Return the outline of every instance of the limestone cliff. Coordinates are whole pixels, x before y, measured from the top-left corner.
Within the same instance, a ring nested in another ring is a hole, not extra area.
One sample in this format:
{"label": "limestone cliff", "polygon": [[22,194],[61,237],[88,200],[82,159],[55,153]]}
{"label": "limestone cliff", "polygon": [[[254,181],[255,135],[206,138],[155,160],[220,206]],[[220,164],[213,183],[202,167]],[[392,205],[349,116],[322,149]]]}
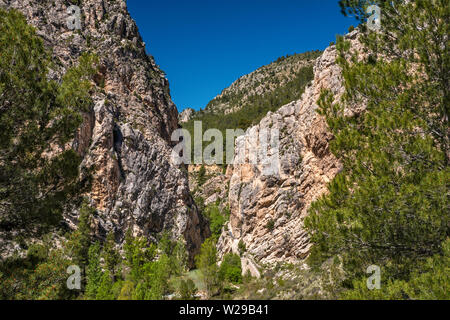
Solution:
{"label": "limestone cliff", "polygon": [[[72,146],[83,156],[83,166],[94,168],[93,174],[94,178],[92,191],[88,196],[98,213],[95,218],[98,235],[102,236],[113,230],[119,243],[129,228],[133,229],[135,235],[144,235],[154,240],[162,230],[170,231],[174,237],[184,236],[190,254],[197,252],[203,240],[208,234],[208,228],[191,199],[186,173],[171,162],[171,134],[178,126],[178,113],[170,97],[168,81],[151,56],[146,53],[146,49],[135,23],[130,17],[124,0],[111,1],[97,0],[70,1],[62,0],[46,1],[28,0],[0,0],[0,6],[19,10],[36,29],[53,55],[56,64],[50,76],[58,81],[66,69],[75,63],[82,52],[90,51],[96,53],[100,59],[100,69],[95,78],[96,86],[93,96],[94,104],[90,112],[84,115],[84,121]],[[68,7],[75,3],[81,8],[81,30],[71,30],[67,27]],[[67,216],[68,223],[75,227],[78,216],[74,213]]]}
{"label": "limestone cliff", "polygon": [[[314,69],[314,79],[311,85],[307,87],[301,99],[281,107],[277,112],[268,114],[258,125],[247,130],[246,135],[237,138],[235,156],[245,155],[241,165],[230,166],[231,174],[229,196],[229,202],[231,213],[229,224],[224,230],[218,244],[218,250],[222,255],[231,251],[239,253],[239,242],[243,242],[247,248],[242,260],[245,273],[248,269],[253,275],[258,275],[257,264],[262,263],[287,262],[299,262],[307,256],[310,248],[309,239],[303,227],[303,222],[311,203],[326,191],[326,187],[339,171],[342,166],[329,150],[329,142],[332,138],[325,121],[316,111],[318,107],[317,101],[323,89],[329,89],[338,99],[344,90],[341,80],[341,69],[336,63],[337,50],[331,45],[316,61]],[[258,135],[260,131],[278,129],[280,133],[278,175],[263,175],[263,166],[251,164],[248,154],[243,151],[259,147],[252,138]],[[353,32],[346,37],[357,45],[357,33]]]}
{"label": "limestone cliff", "polygon": [[319,50],[309,52],[281,57],[269,64],[261,67],[251,73],[241,77],[226,88],[217,96],[212,100],[208,104],[204,110],[205,113],[224,114],[233,113],[242,109],[248,108],[252,103],[252,98],[256,97],[262,97],[270,99],[269,95],[274,93],[278,90],[287,87],[299,74],[304,68],[313,65],[314,61],[321,53]]}
{"label": "limestone cliff", "polygon": [[179,114],[179,123],[181,124],[189,121],[192,117],[195,111],[193,109],[189,108],[188,108],[184,110]]}

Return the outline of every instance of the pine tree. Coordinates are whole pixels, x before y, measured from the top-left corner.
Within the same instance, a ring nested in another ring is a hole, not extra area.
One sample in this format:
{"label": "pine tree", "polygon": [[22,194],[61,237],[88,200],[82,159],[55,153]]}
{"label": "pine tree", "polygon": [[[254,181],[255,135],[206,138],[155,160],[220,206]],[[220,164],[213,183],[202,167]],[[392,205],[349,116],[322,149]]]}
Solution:
{"label": "pine tree", "polygon": [[202,165],[199,170],[197,178],[197,183],[200,188],[206,181],[206,169],[204,165]]}
{"label": "pine tree", "polygon": [[220,288],[220,283],[218,275],[219,268],[217,264],[217,256],[216,241],[212,238],[208,238],[202,245],[200,253],[196,258],[196,263],[197,267],[201,272],[203,280],[205,284],[208,295],[210,297],[216,293]]}
{"label": "pine tree", "polygon": [[89,179],[80,179],[79,165],[81,161],[80,157],[69,145],[82,121],[81,113],[86,110],[92,103],[89,92],[91,85],[89,80],[95,72],[96,58],[84,53],[80,58],[79,65],[68,70],[60,83],[48,80],[48,71],[52,66],[50,53],[44,48],[43,41],[36,34],[35,29],[27,24],[23,15],[14,10],[6,11],[0,8],[0,192],[0,231],[7,232],[13,230],[25,236],[39,236],[60,222],[63,211],[70,205],[79,205],[79,195],[89,187]]}
{"label": "pine tree", "polygon": [[123,285],[120,293],[118,297],[118,300],[131,300],[133,299],[135,287],[133,282],[131,281],[125,281]]}
{"label": "pine tree", "polygon": [[111,276],[108,270],[106,270],[103,274],[101,278],[100,285],[98,288],[96,298],[98,300],[114,300],[114,296],[112,292],[113,286],[113,281]]}
{"label": "pine tree", "polygon": [[[145,272],[143,270],[146,264],[152,262],[156,258],[157,250],[156,246],[153,244],[149,245],[147,239],[143,238],[135,238],[131,237],[131,233],[128,233],[124,247],[126,260],[125,259],[125,264],[129,269],[127,277],[131,282],[138,283],[143,277]],[[138,289],[136,285],[136,290]]]}
{"label": "pine tree", "polygon": [[223,261],[220,266],[219,273],[219,278],[222,280],[228,281],[232,283],[237,284],[242,282],[242,273],[241,260],[239,255],[231,253],[225,255]]}
{"label": "pine tree", "polygon": [[184,244],[183,240],[179,239],[176,243],[171,256],[170,255],[172,270],[172,274],[178,276],[179,276],[185,273],[188,269],[188,255],[185,244]]}
{"label": "pine tree", "polygon": [[95,213],[95,209],[89,206],[89,204],[84,200],[80,209],[77,230],[72,234],[70,238],[70,242],[73,248],[72,251],[72,256],[73,262],[79,266],[83,269],[88,264],[89,260],[89,250],[92,240],[92,231],[91,226],[93,214]]}
{"label": "pine tree", "polygon": [[192,279],[188,279],[186,280],[181,280],[180,285],[179,291],[181,299],[182,300],[195,300],[195,295],[197,291],[195,284]]}
{"label": "pine tree", "polygon": [[367,290],[366,279],[358,279],[353,282],[353,290],[348,290],[343,293],[342,298],[353,300],[396,300],[408,298],[415,300],[450,300],[450,239],[443,244],[444,255],[436,255],[415,266],[411,274],[409,281],[399,280],[389,280],[378,290]]}
{"label": "pine tree", "polygon": [[168,232],[164,232],[158,244],[158,247],[162,254],[166,255],[169,259],[170,270],[170,274],[179,276],[179,275],[183,274],[186,270],[187,263],[188,257],[185,246],[182,240],[175,241],[170,238],[170,234]]}
{"label": "pine tree", "polygon": [[[351,53],[350,43],[340,36],[336,45],[340,55],[338,62],[342,68],[346,92],[342,100],[335,103],[332,95],[325,91],[319,101],[320,109],[335,137],[331,144],[331,150],[343,164],[343,171],[329,184],[329,193],[313,204],[305,224],[310,231],[314,245],[310,259],[310,264],[319,265],[330,257],[337,256],[341,258],[349,280],[359,276],[364,277],[367,265],[381,265],[384,284],[411,280],[417,267],[430,257],[443,254],[443,244],[449,235],[449,219],[448,195],[450,176],[448,161],[448,81],[449,56],[448,52],[449,8],[447,1],[433,0],[419,1],[379,1],[383,15],[381,32],[372,32],[360,26],[361,42],[369,54],[362,60]],[[354,13],[363,21],[367,18],[365,2],[348,0],[340,2],[345,12]],[[347,115],[343,111],[356,105],[365,105],[366,109],[361,114]],[[406,292],[402,290],[402,297],[408,296]]]}

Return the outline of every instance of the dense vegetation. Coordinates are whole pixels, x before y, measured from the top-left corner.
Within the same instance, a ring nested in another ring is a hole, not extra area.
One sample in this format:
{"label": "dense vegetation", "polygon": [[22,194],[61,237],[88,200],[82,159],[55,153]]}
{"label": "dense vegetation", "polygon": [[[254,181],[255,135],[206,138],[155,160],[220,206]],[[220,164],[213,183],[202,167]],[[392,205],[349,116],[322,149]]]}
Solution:
{"label": "dense vegetation", "polygon": [[[264,84],[273,82],[271,90],[264,91],[260,94],[252,93],[252,87],[244,87],[243,89],[230,91],[211,101],[205,109],[195,113],[191,120],[183,124],[183,128],[189,131],[191,137],[194,137],[194,121],[202,121],[202,133],[209,129],[217,129],[222,132],[224,139],[224,148],[226,145],[226,129],[241,129],[245,131],[248,128],[259,123],[262,118],[266,116],[269,111],[274,112],[284,105],[301,98],[305,88],[309,84],[313,78],[313,67],[312,62],[307,65],[302,67],[289,78],[284,81],[279,80],[275,75],[275,71],[271,70],[272,76],[266,77],[262,80]],[[315,51],[297,55],[279,58],[275,63],[280,63],[287,60],[286,64],[291,63],[293,59],[303,61],[309,61],[320,56],[320,51]],[[233,112],[225,113],[225,111],[214,106],[226,104],[228,110],[233,110]],[[256,85],[262,84],[257,81]],[[192,147],[194,142],[191,138]]]}
{"label": "dense vegetation", "polygon": [[[78,231],[59,237],[60,247],[55,246],[55,238],[48,234],[41,243],[32,244],[28,247],[26,256],[14,255],[2,261],[0,265],[0,299],[34,299],[45,300],[78,299],[101,300],[161,300],[169,297],[181,299],[196,299],[198,290],[197,286],[188,272],[188,256],[182,241],[173,241],[166,233],[155,244],[142,237],[132,237],[128,231],[122,251],[118,251],[113,233],[108,234],[106,241],[100,242],[93,237],[93,231],[90,226],[94,210],[84,203],[81,209]],[[228,284],[242,282],[240,258],[233,254],[226,255],[224,261],[219,268],[215,237],[211,237],[202,246],[201,252],[195,260],[200,272],[198,287],[204,285],[204,291],[210,296],[220,296]],[[80,290],[69,290],[66,283],[70,275],[67,271],[72,264],[81,268],[81,286]]]}
{"label": "dense vegetation", "polygon": [[[218,268],[214,244],[214,258],[207,249],[209,243],[215,243],[227,217],[212,205],[205,208],[204,213],[209,220],[213,231],[213,237],[206,243],[197,259],[202,271],[201,282],[195,284],[188,272],[188,257],[182,241],[175,241],[165,234],[155,244],[144,238],[134,238],[128,231],[123,247],[119,250],[114,233],[110,233],[104,241],[95,238],[91,220],[96,213],[81,196],[89,187],[89,171],[80,174],[80,158],[69,145],[82,121],[82,113],[92,105],[91,94],[95,87],[91,86],[92,77],[96,71],[97,57],[83,53],[77,66],[68,70],[60,83],[48,80],[47,74],[52,67],[51,55],[44,47],[43,42],[21,14],[14,10],[8,11],[0,10],[0,57],[0,97],[1,101],[0,126],[0,228],[2,239],[14,241],[22,247],[14,253],[9,253],[0,260],[0,299],[97,299],[101,300],[150,299],[164,299],[171,295],[175,298],[194,299],[198,291],[196,285],[209,282],[207,268]],[[220,272],[214,275],[215,287],[220,288],[227,282],[240,281],[240,261],[227,259]],[[61,224],[63,212],[77,206],[81,208],[77,231],[71,232]],[[72,265],[80,268],[81,288],[69,289],[67,283]],[[2,240],[0,249],[7,249]],[[214,267],[209,265],[209,259],[215,262]]]}
{"label": "dense vegetation", "polygon": [[[308,66],[303,68],[296,74],[295,78],[287,83],[282,87],[280,87],[271,92],[264,95],[254,95],[247,97],[248,101],[238,111],[227,114],[219,114],[199,111],[189,122],[184,125],[185,128],[193,132],[193,121],[202,121],[205,132],[209,128],[216,128],[223,132],[227,129],[234,129],[239,128],[244,130],[251,126],[257,124],[270,111],[274,112],[284,105],[288,103],[299,99],[303,93],[306,86],[313,78],[313,66]],[[239,104],[240,97],[239,95],[230,100]]]}
{"label": "dense vegetation", "polygon": [[[202,113],[227,113],[224,111],[235,111],[244,107],[253,105],[251,99],[255,96],[261,96],[265,95],[270,96],[269,94],[284,87],[292,85],[292,81],[296,79],[303,68],[307,66],[313,66],[315,59],[321,55],[321,52],[316,50],[299,54],[289,55],[281,57],[272,63],[262,67],[253,72],[238,79],[229,87],[224,89],[222,93],[209,102]],[[273,95],[276,96],[280,94],[281,90]],[[298,94],[293,92],[291,94]]]}
{"label": "dense vegetation", "polygon": [[[343,272],[338,279],[336,288],[344,298],[424,299],[433,298],[449,299],[450,239],[448,194],[450,177],[448,139],[450,58],[448,50],[449,20],[450,16],[448,2],[439,0],[419,0],[406,3],[402,1],[378,1],[383,13],[383,23],[381,32],[371,32],[362,27],[362,43],[371,54],[360,61],[350,51],[350,44],[342,37],[338,38],[337,47],[340,53],[339,63],[343,70],[346,92],[340,103],[333,103],[333,96],[324,90],[320,100],[321,111],[335,136],[331,146],[333,152],[343,163],[344,169],[329,186],[329,194],[323,197],[312,206],[306,225],[311,232],[314,245],[310,259],[312,266],[318,266],[332,257]],[[366,285],[366,268],[372,264],[381,267],[382,282],[381,290],[369,291]],[[363,22],[366,16],[360,1],[345,0],[341,2],[344,12],[356,13]],[[355,105],[367,105],[366,110],[360,114],[348,116],[343,111]]]}

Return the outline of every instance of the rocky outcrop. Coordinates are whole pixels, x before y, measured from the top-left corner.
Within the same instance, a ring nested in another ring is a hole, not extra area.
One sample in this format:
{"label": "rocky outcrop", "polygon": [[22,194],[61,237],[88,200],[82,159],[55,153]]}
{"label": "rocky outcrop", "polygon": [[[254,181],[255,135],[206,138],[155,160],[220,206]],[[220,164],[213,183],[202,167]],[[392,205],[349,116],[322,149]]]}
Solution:
{"label": "rocky outcrop", "polygon": [[[297,262],[307,257],[310,247],[308,236],[303,227],[303,222],[313,201],[326,192],[327,185],[341,169],[340,163],[329,151],[329,142],[332,138],[325,121],[316,111],[318,107],[317,101],[323,89],[329,89],[338,99],[344,91],[341,79],[341,69],[336,63],[337,52],[335,46],[331,46],[317,59],[314,69],[315,76],[311,85],[307,87],[301,99],[284,106],[274,113],[269,113],[258,125],[247,130],[246,134],[237,139],[235,153],[238,158],[244,156],[243,161],[231,167],[232,173],[230,182],[229,201],[231,215],[228,227],[225,227],[218,244],[218,250],[222,255],[231,251],[238,253],[238,242],[244,242],[246,249],[246,268],[255,275],[258,275],[249,264],[284,262]],[[276,164],[277,174],[265,175],[261,164],[253,164],[249,156],[244,150],[258,149],[254,137],[267,130],[278,129],[280,133],[279,144],[279,160]],[[347,35],[348,40],[357,43],[357,32]],[[253,257],[253,262],[247,257]]]}
{"label": "rocky outcrop", "polygon": [[189,108],[183,110],[179,115],[178,119],[180,124],[188,122],[193,116],[195,112],[193,109]]}
{"label": "rocky outcrop", "polygon": [[[98,235],[103,236],[110,231],[114,231],[119,242],[130,227],[136,235],[144,235],[154,240],[162,230],[170,231],[174,237],[184,236],[190,254],[197,252],[203,240],[208,234],[208,229],[190,197],[186,172],[173,164],[170,157],[172,144],[170,140],[171,133],[178,127],[178,113],[170,97],[168,81],[151,56],[147,55],[145,45],[140,36],[136,24],[128,14],[125,0],[110,1],[96,0],[72,1],[0,0],[0,6],[20,10],[35,28],[52,52],[57,67],[51,72],[51,77],[58,80],[67,68],[74,64],[82,53],[88,51],[96,53],[100,60],[100,68],[95,78],[96,88],[92,96],[94,101],[91,111],[84,115],[85,120],[73,144],[75,149],[83,156],[83,166],[93,168],[93,185],[91,193],[87,195],[98,212],[96,218]],[[67,7],[80,2],[81,16],[81,30],[70,30],[67,25]],[[77,218],[76,214],[66,216],[69,224],[75,226]]]}

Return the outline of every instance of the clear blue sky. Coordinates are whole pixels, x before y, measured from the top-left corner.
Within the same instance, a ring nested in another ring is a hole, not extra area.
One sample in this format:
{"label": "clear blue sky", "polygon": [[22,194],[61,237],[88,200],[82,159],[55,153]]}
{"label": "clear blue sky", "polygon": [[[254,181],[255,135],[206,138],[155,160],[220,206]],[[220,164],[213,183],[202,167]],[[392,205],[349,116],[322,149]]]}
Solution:
{"label": "clear blue sky", "polygon": [[239,77],[248,73],[285,55],[319,49],[324,50],[331,41],[335,41],[336,34],[345,34],[351,24],[356,25],[355,20],[342,16],[337,0],[229,0],[225,1],[213,0],[127,0],[128,8],[132,16],[136,21],[149,53],[155,57],[157,63],[167,75],[170,85],[171,95],[180,112],[189,106],[197,110],[205,107],[208,102]]}

